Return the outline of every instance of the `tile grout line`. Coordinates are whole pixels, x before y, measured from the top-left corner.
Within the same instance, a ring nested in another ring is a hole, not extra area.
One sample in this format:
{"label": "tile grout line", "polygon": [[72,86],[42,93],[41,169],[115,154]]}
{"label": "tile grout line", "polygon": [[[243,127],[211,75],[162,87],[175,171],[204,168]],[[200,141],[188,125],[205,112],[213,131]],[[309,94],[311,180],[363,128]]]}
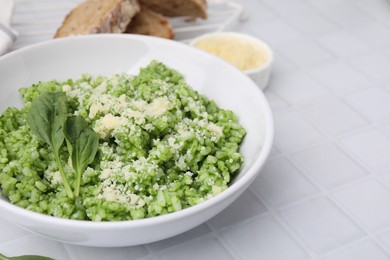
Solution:
{"label": "tile grout line", "polygon": [[212,235],[218,240],[223,247],[233,258],[234,259],[241,259],[238,252],[237,252],[229,245],[230,243],[224,239],[219,230],[215,228],[207,221],[205,224],[211,231]]}
{"label": "tile grout line", "polygon": [[[147,252],[148,252],[147,256],[149,256],[153,258],[153,259],[157,259],[156,256],[157,258],[156,252],[150,248],[150,244],[152,243],[147,243],[149,244],[144,244],[144,246]],[[167,239],[169,239],[168,237]],[[157,240],[156,242],[158,242]]]}
{"label": "tile grout line", "polygon": [[72,255],[71,250],[68,246],[68,245],[62,242],[61,243],[64,249],[69,257],[69,260],[73,260],[74,259]]}
{"label": "tile grout line", "polygon": [[271,217],[275,219],[279,225],[281,225],[286,232],[287,232],[288,236],[294,240],[308,255],[311,258],[315,256],[315,254],[312,248],[308,245],[306,241],[300,237],[298,233],[290,226],[288,222],[286,222],[279,212],[270,205],[267,200],[262,197],[261,195],[256,192],[251,190],[251,191],[264,205],[267,208],[271,215]]}
{"label": "tile grout line", "polygon": [[[361,126],[358,130],[349,130],[342,134],[334,136],[318,125],[303,113],[302,108],[297,107],[293,107],[288,110],[279,111],[273,114],[285,113],[288,112],[293,111],[299,114],[304,120],[307,123],[316,130],[320,131],[320,132],[326,138],[320,141],[306,145],[298,149],[294,150],[290,150],[288,154],[297,153],[309,150],[313,148],[329,142],[337,143],[338,147],[343,151],[355,162],[360,161],[358,156],[347,148],[342,145],[339,140],[343,138],[348,136],[352,136],[372,130],[376,130],[378,128],[378,124],[381,125],[388,123],[388,118],[383,119],[382,122],[374,122],[370,120],[366,121],[369,123],[365,126]],[[280,154],[287,154],[283,145],[279,144],[275,138],[275,143],[280,151]],[[373,170],[363,162],[359,162],[358,165],[364,166],[364,169],[368,171]],[[368,119],[362,115],[347,104],[343,104],[346,105],[365,119]],[[389,135],[385,134],[386,138]],[[338,100],[342,102],[344,100]]]}
{"label": "tile grout line", "polygon": [[[334,192],[338,190],[342,190],[346,186],[352,185],[356,183],[363,182],[364,179],[375,180],[376,175],[369,171],[368,170],[368,175],[362,177],[351,182],[349,182],[343,185],[338,186],[336,189],[332,190],[325,189],[310,176],[304,173],[304,170],[298,165],[292,159],[289,155],[286,156],[293,165],[299,169],[300,173],[304,175],[310,179],[320,191],[320,193],[315,196],[311,196],[311,198],[317,197],[324,197],[328,199],[331,203],[351,221],[365,233],[367,237],[371,239],[381,246],[382,249],[390,255],[390,250],[385,247],[379,239],[375,235],[375,234],[357,219],[346,209],[344,209],[343,205],[338,202],[336,198],[333,197]],[[340,247],[344,247],[350,243],[346,243]],[[286,208],[281,208],[281,210],[286,210]],[[310,198],[309,198],[304,201],[308,201]],[[354,240],[350,241],[353,242]]]}
{"label": "tile grout line", "polygon": [[365,241],[370,241],[372,242],[381,248],[385,253],[389,254],[389,252],[384,250],[383,249],[380,245],[371,239],[370,238],[369,236],[365,236],[365,237],[358,238],[349,242],[343,244],[342,246],[338,247],[335,248],[327,252],[322,255],[324,257],[330,257],[338,253],[341,253],[346,250],[344,249],[352,246],[353,246]]}
{"label": "tile grout line", "polygon": [[[351,182],[339,186],[333,190],[328,190],[324,188],[314,179],[310,176],[306,174],[304,170],[298,165],[295,162],[291,157],[290,154],[285,154],[284,157],[288,159],[288,161],[298,168],[299,172],[304,176],[309,179],[311,183],[315,185],[315,187],[321,192],[308,196],[301,200],[295,201],[287,205],[285,205],[279,208],[278,211],[296,207],[296,206],[306,202],[313,198],[324,197],[334,205],[341,212],[361,230],[366,236],[362,237],[367,237],[373,240],[386,252],[390,255],[390,251],[386,248],[384,248],[383,244],[377,238],[374,233],[371,232],[366,228],[342,207],[334,201],[335,199],[330,195],[339,189],[340,191],[344,186],[351,185],[351,183],[360,182],[366,179],[374,179],[374,174],[368,171],[369,174]],[[254,194],[268,207],[269,211],[272,207],[268,205],[268,201],[255,191]],[[295,231],[296,235],[299,235],[300,232],[292,227],[292,230]],[[288,221],[281,215],[281,218],[289,225]],[[344,247],[350,243],[346,243],[339,247]],[[273,211],[274,216],[276,211]],[[285,149],[281,149],[282,152]],[[355,239],[349,242],[355,241]]]}
{"label": "tile grout line", "polygon": [[362,223],[355,217],[350,213],[348,209],[342,209],[344,208],[342,204],[335,198],[334,199],[331,193],[328,197],[336,207],[346,215],[356,224],[366,233],[367,233],[367,237],[376,242],[388,255],[390,258],[390,249],[384,245],[376,235],[375,232],[373,232]]}
{"label": "tile grout line", "polygon": [[380,19],[377,17],[366,11],[357,4],[355,4],[356,9],[357,9],[361,12],[368,16],[372,19],[374,20],[383,26],[389,29],[390,29],[390,25],[389,25],[381,19]]}
{"label": "tile grout line", "polygon": [[[310,252],[315,254],[315,256],[319,256],[318,253],[322,256],[329,254],[335,251],[342,251],[346,247],[351,244],[355,243],[358,241],[363,240],[369,238],[368,234],[364,232],[361,228],[360,231],[363,231],[363,236],[353,239],[345,243],[340,246],[337,246],[324,252],[315,252],[307,243],[301,236],[300,231],[296,230],[288,221],[286,218],[281,215],[280,211],[287,210],[290,208],[293,208],[311,199],[316,198],[321,198],[325,197],[332,205],[333,201],[327,196],[323,193],[318,193],[316,194],[309,197],[311,198],[306,198],[298,202],[294,202],[286,206],[282,206],[277,210],[273,211],[272,215],[275,217],[277,214],[281,222],[285,222],[284,227],[287,225],[290,233],[294,238],[298,237],[300,242],[301,241],[307,245],[307,248],[310,248]],[[261,195],[256,193],[257,196],[262,199],[263,203],[268,206],[268,202],[264,199],[263,199]],[[353,222],[353,220],[348,216],[347,216],[349,220]],[[355,225],[359,228],[361,226]],[[343,213],[345,212],[341,211]]]}
{"label": "tile grout line", "polygon": [[[316,9],[321,13],[329,20],[340,26],[343,30],[347,30],[361,26],[362,25],[345,26],[341,24],[336,20],[328,15],[322,11],[316,6],[313,6],[313,5],[310,1],[306,1],[307,4],[311,6],[315,9]],[[353,5],[356,11],[363,14],[367,16],[364,12],[360,12],[360,10],[355,6],[357,5]],[[350,3],[354,3],[355,2],[349,1]],[[343,1],[342,3],[344,4]],[[368,17],[370,17],[369,15]]]}

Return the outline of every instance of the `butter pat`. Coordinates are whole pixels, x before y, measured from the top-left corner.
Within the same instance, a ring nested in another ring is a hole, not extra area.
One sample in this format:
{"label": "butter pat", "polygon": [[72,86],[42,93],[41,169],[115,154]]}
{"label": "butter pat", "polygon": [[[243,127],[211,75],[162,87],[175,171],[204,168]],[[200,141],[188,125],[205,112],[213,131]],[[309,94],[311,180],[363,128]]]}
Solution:
{"label": "butter pat", "polygon": [[261,89],[265,89],[268,83],[270,75],[271,66],[273,59],[273,53],[270,47],[264,42],[254,37],[244,34],[232,32],[219,32],[215,33],[206,34],[194,39],[190,44],[197,48],[212,54],[230,63],[248,75]]}

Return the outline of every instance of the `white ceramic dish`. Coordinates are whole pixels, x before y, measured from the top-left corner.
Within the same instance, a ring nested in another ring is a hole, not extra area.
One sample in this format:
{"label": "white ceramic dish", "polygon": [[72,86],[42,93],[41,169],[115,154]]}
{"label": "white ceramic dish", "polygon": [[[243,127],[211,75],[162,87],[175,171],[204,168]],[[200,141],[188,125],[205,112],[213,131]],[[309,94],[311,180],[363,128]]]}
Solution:
{"label": "white ceramic dish", "polygon": [[233,32],[213,32],[215,33],[210,33],[197,37],[190,42],[190,46],[195,46],[198,41],[206,39],[213,39],[217,38],[229,40],[229,39],[234,38],[240,39],[251,43],[257,47],[263,54],[267,56],[267,61],[263,64],[260,67],[244,71],[243,72],[247,75],[263,90],[268,86],[269,81],[271,73],[273,62],[273,52],[267,43],[255,37],[245,34]]}
{"label": "white ceramic dish", "polygon": [[140,220],[117,222],[97,222],[66,220],[36,213],[17,207],[0,196],[0,217],[28,230],[54,240],[80,245],[110,247],[128,246],[152,242],[173,236],[188,230],[206,221],[224,209],[239,196],[250,184],[262,168],[271,149],[274,134],[272,114],[264,95],[252,81],[232,66],[210,55],[177,42],[144,36],[124,35],[94,35],[54,40],[25,48],[6,55],[0,59],[0,113],[10,106],[22,106],[17,89],[29,86],[36,82],[54,79],[61,80],[78,77],[83,73],[109,75],[120,72],[138,72],[139,67],[147,64],[153,59],[159,60],[184,74],[189,84],[197,90],[216,101],[219,106],[232,110],[238,115],[240,123],[248,130],[241,149],[245,157],[245,162],[241,170],[228,189],[211,199],[195,206],[171,214]]}

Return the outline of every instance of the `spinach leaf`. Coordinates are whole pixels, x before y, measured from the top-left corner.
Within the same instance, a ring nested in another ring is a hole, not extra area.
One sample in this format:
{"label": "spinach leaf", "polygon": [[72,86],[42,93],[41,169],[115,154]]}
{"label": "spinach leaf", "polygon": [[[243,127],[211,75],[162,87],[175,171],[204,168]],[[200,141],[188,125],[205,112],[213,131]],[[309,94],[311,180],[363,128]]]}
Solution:
{"label": "spinach leaf", "polygon": [[62,92],[47,92],[40,96],[32,103],[28,116],[27,121],[33,133],[37,136],[39,140],[44,142],[48,144],[52,147],[55,152],[58,152],[64,140],[64,136],[62,130],[62,126],[66,120],[67,114],[67,106],[65,100],[65,94]]}
{"label": "spinach leaf", "polygon": [[67,117],[68,111],[64,92],[46,92],[33,101],[28,114],[27,121],[33,134],[41,141],[47,143],[53,151],[53,154],[61,174],[62,180],[68,197],[73,198],[73,194],[68,182],[63,166],[59,158],[59,151],[64,141],[63,125]]}
{"label": "spinach leaf", "polygon": [[0,260],[54,260],[51,258],[42,256],[32,255],[27,255],[12,257],[7,257],[1,254],[0,255]]}
{"label": "spinach leaf", "polygon": [[76,173],[76,183],[74,191],[75,198],[79,196],[79,192],[81,179],[81,175],[85,170],[88,165],[92,163],[95,157],[98,150],[99,139],[96,133],[90,128],[88,124],[82,116],[73,116],[66,119],[64,126],[64,132],[70,156],[71,156],[72,166]]}

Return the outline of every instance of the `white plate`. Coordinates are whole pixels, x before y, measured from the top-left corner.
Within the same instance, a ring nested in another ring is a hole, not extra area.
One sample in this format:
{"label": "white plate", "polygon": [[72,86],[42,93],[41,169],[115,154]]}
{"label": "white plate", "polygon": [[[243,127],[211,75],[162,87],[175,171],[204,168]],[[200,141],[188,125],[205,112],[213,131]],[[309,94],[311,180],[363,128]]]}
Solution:
{"label": "white plate", "polygon": [[109,75],[121,72],[137,73],[140,67],[148,64],[151,60],[156,59],[184,74],[188,83],[195,89],[215,101],[220,107],[233,110],[238,116],[240,123],[248,131],[240,150],[245,156],[245,161],[238,175],[227,190],[207,201],[192,207],[171,214],[140,220],[117,222],[98,222],[67,220],[35,213],[12,205],[4,199],[0,198],[0,216],[16,224],[34,232],[55,240],[81,245],[113,247],[134,245],[156,241],[184,232],[208,220],[226,207],[240,195],[255,178],[263,166],[272,146],[273,136],[273,123],[272,116],[268,103],[260,90],[248,77],[232,66],[208,54],[177,42],[144,36],[128,35],[115,35],[109,34],[66,38],[42,43],[13,52],[0,58],[0,113],[9,106],[22,106],[18,92],[19,88],[29,86],[39,81],[58,80],[77,78],[83,73]]}

